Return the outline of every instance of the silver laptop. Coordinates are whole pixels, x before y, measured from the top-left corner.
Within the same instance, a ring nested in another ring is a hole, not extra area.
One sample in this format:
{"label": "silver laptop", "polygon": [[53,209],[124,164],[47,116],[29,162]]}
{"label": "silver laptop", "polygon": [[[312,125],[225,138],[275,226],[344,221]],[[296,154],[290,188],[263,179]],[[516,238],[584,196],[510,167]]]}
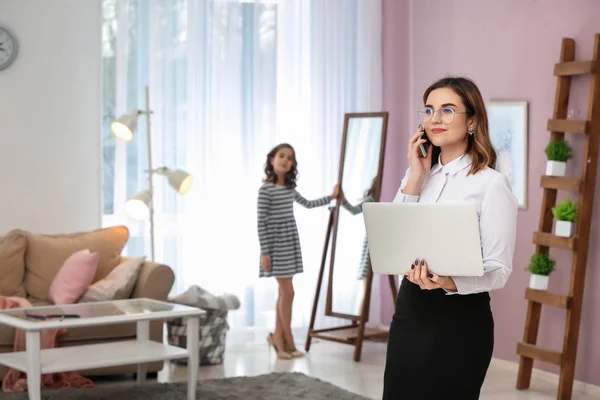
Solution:
{"label": "silver laptop", "polygon": [[363,203],[363,214],[373,272],[377,274],[394,275],[403,275],[410,271],[412,265],[417,258],[426,260],[430,271],[442,276],[482,276],[484,272],[477,210],[475,204],[379,203]]}

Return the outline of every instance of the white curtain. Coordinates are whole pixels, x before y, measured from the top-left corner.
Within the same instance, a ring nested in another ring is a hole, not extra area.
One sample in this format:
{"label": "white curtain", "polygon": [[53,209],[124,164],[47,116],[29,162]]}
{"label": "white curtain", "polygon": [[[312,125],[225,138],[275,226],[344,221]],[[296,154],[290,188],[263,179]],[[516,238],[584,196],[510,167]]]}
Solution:
{"label": "white curtain", "polygon": [[[104,225],[126,224],[132,231],[126,254],[149,256],[148,224],[127,219],[123,206],[129,197],[146,187],[147,167],[145,120],[141,119],[133,142],[116,141],[109,129],[110,121],[121,114],[144,106],[144,87],[151,89],[153,165],[184,169],[195,175],[192,189],[182,197],[174,192],[163,177],[155,176],[154,187],[156,260],[172,267],[177,277],[172,293],[181,292],[194,283],[214,293],[230,292],[239,296],[243,307],[229,314],[232,327],[273,326],[277,288],[274,279],[258,279],[259,251],[256,229],[256,202],[267,152],[279,142],[290,142],[296,149],[299,172],[298,189],[306,198],[316,198],[330,193],[337,180],[344,113],[381,111],[381,0],[273,0],[269,1],[195,0],[104,0],[103,49],[104,167]],[[305,272],[294,279],[296,294],[293,313],[293,327],[304,330],[309,321],[328,218],[327,208],[308,210],[295,206],[303,253]],[[371,323],[379,323],[379,300],[372,301]],[[323,320],[324,291],[318,314],[320,326],[332,325],[331,319]],[[378,299],[378,279],[374,279],[374,299]]]}

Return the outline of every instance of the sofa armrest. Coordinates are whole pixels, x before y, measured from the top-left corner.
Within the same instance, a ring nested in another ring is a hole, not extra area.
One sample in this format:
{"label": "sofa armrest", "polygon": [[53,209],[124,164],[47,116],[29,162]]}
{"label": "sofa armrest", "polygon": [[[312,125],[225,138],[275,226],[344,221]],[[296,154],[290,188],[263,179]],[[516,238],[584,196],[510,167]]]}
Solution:
{"label": "sofa armrest", "polygon": [[[131,297],[134,298],[148,298],[163,301],[167,300],[168,295],[174,283],[175,276],[171,268],[165,265],[149,261],[145,261],[142,266]],[[127,259],[127,257],[123,257],[123,259]]]}

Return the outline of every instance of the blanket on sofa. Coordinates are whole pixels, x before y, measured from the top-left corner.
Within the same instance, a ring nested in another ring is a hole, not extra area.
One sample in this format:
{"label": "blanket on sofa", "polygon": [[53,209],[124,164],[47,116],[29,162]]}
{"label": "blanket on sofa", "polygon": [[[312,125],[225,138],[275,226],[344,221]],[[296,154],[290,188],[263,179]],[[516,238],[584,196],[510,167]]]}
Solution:
{"label": "blanket on sofa", "polygon": [[[75,372],[63,372],[59,373],[45,374],[41,377],[42,389],[79,388],[93,387],[94,383]],[[2,386],[3,392],[15,392],[27,390],[27,384],[26,373],[12,369],[10,369],[3,379]],[[58,336],[62,335],[66,333],[66,329],[58,329],[54,330],[45,330],[40,333],[40,348],[43,349],[53,348],[57,346]],[[32,307],[29,301],[23,298],[0,296],[0,309],[21,308],[28,308]],[[17,329],[15,335],[13,352],[24,351],[26,347],[25,333],[22,329]]]}

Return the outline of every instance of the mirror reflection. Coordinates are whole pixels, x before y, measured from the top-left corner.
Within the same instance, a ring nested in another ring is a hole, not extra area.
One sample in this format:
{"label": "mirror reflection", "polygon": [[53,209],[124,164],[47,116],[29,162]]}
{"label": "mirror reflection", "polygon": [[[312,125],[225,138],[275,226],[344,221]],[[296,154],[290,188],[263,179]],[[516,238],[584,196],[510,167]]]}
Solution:
{"label": "mirror reflection", "polygon": [[371,117],[352,117],[348,119],[347,130],[345,137],[344,158],[341,187],[343,194],[343,201],[339,210],[337,226],[336,245],[332,274],[332,312],[353,315],[359,315],[363,299],[367,274],[370,267],[366,235],[362,213],[362,205],[366,202],[378,201],[376,197],[376,189],[379,185],[379,170],[381,146],[384,119],[380,115]]}

